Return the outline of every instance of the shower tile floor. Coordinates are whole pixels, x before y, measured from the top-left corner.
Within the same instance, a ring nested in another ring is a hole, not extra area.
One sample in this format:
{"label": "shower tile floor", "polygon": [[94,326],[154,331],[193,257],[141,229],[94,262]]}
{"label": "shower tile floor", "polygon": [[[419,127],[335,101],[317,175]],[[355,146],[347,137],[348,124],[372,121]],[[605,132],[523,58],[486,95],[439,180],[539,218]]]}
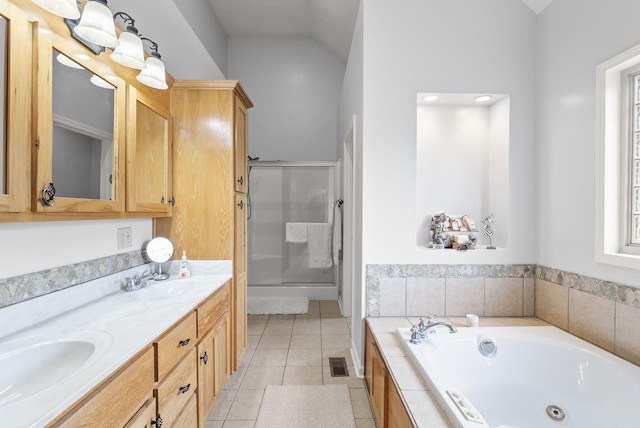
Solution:
{"label": "shower tile floor", "polygon": [[[350,389],[351,401],[357,428],[376,428],[365,387],[364,381],[356,377],[350,353],[351,340],[349,320],[341,316],[337,301],[309,301],[309,313],[302,315],[248,315],[248,349],[239,369],[232,375],[208,420],[205,428],[253,428],[259,411],[266,385],[300,385],[347,384]],[[346,359],[349,377],[331,377],[329,357],[342,357]]]}

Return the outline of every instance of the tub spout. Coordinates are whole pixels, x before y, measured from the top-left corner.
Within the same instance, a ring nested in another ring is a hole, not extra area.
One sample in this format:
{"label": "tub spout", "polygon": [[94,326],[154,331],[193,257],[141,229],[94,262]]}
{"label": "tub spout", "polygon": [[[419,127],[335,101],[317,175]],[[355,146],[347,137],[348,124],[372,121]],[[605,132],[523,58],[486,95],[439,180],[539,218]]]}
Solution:
{"label": "tub spout", "polygon": [[412,327],[411,330],[412,334],[411,339],[411,343],[415,344],[419,344],[423,340],[428,340],[430,334],[434,334],[436,327],[443,326],[449,329],[450,334],[457,333],[457,328],[451,323],[443,321],[435,322],[434,321],[436,315],[433,314],[427,317],[427,319],[421,318],[419,324]]}
{"label": "tub spout", "polygon": [[448,328],[450,333],[450,334],[457,333],[457,329],[453,324],[446,322],[435,322],[437,323],[432,323],[428,324],[424,333],[426,339],[427,337],[428,339],[428,335],[434,333],[435,328],[439,326],[443,326]]}

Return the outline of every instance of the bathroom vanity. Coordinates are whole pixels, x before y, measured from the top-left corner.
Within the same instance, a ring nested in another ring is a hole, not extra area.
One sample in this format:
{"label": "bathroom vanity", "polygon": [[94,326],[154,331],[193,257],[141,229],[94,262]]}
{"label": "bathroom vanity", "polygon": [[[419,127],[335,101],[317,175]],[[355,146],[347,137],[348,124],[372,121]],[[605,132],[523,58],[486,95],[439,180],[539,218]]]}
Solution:
{"label": "bathroom vanity", "polygon": [[[90,426],[101,420],[109,426],[147,427],[161,419],[166,426],[203,427],[231,372],[230,297],[231,262],[196,261],[191,264],[193,275],[187,279],[177,279],[177,263],[172,263],[168,281],[149,280],[146,287],[130,292],[122,291],[126,276],[142,273],[146,265],[2,309],[0,320],[16,330],[0,339],[0,417],[5,427],[65,427]],[[25,321],[10,323],[23,313]]]}

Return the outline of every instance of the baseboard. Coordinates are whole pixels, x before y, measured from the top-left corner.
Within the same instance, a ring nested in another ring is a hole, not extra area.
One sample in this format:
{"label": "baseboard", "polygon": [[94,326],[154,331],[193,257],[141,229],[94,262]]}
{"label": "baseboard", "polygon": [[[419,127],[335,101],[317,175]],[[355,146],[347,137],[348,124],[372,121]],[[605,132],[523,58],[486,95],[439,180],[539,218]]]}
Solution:
{"label": "baseboard", "polygon": [[356,345],[352,339],[351,350],[351,355],[353,364],[355,371],[356,371],[355,376],[360,379],[364,379],[364,367],[358,356]]}

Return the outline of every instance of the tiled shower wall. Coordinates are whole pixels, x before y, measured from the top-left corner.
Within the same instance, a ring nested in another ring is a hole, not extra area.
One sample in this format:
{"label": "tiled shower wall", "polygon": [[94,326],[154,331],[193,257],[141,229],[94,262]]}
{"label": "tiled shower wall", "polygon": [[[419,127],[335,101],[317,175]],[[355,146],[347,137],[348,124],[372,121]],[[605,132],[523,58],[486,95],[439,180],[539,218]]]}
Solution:
{"label": "tiled shower wall", "polygon": [[640,357],[640,289],[541,266],[529,265],[367,265],[366,295],[367,301],[367,316],[416,316],[434,313],[443,316],[463,316],[469,312],[482,316],[535,316],[639,365]]}

